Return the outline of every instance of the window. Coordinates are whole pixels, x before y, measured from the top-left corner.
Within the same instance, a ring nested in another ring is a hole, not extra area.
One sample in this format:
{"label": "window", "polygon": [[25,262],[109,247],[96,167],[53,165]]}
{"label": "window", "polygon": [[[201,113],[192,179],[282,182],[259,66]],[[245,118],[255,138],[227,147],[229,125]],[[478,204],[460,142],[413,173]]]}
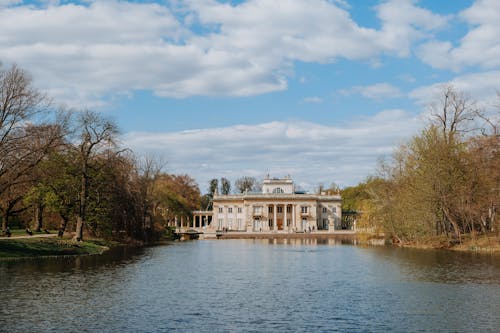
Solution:
{"label": "window", "polygon": [[232,207],[229,207],[228,209],[228,213],[232,213],[233,211]]}
{"label": "window", "polygon": [[273,193],[284,193],[283,189],[278,187],[278,188],[273,189]]}
{"label": "window", "polygon": [[273,219],[269,219],[269,223],[268,223],[270,228],[274,227],[273,226]]}
{"label": "window", "polygon": [[242,220],[243,219],[239,218],[237,220],[237,227],[240,231],[242,228]]}
{"label": "window", "polygon": [[219,213],[223,213],[223,208],[221,207],[219,207],[218,210]]}
{"label": "window", "polygon": [[273,206],[269,206],[268,208],[268,212],[271,213],[273,213]]}
{"label": "window", "polygon": [[291,213],[292,207],[291,206],[287,206],[286,211],[288,212],[286,213]]}
{"label": "window", "polygon": [[283,213],[283,207],[282,206],[278,206],[277,209],[277,213]]}
{"label": "window", "polygon": [[242,208],[240,207],[238,207],[237,210],[238,213],[242,213]]}
{"label": "window", "polygon": [[306,206],[302,206],[301,209],[301,213],[308,213],[308,207]]}
{"label": "window", "polygon": [[332,210],[333,213],[336,213],[336,207],[333,207]]}
{"label": "window", "polygon": [[322,208],[322,213],[327,213],[327,208],[325,207]]}
{"label": "window", "polygon": [[218,219],[218,229],[222,229],[222,227],[223,219]]}
{"label": "window", "polygon": [[256,206],[254,207],[253,208],[253,214],[256,215],[261,215],[262,213],[262,206]]}

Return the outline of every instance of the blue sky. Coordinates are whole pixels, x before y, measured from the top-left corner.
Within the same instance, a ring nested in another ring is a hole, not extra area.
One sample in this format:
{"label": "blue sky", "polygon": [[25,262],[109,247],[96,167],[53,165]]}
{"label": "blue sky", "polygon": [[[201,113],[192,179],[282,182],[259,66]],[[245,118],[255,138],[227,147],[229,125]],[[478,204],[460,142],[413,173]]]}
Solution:
{"label": "blue sky", "polygon": [[376,171],[377,160],[391,152],[425,125],[431,102],[438,99],[441,84],[452,84],[478,101],[480,107],[491,111],[500,87],[500,0],[417,1],[270,0],[224,1],[207,0],[139,1],[40,1],[0,0],[0,60],[5,66],[15,62],[32,74],[36,85],[53,97],[55,101],[77,109],[91,108],[115,119],[123,131],[122,142],[140,154],[154,154],[166,161],[166,172],[190,174],[205,192],[209,178],[226,177],[232,180],[245,175],[258,177],[291,175],[304,189],[312,190],[319,184],[354,185]]}

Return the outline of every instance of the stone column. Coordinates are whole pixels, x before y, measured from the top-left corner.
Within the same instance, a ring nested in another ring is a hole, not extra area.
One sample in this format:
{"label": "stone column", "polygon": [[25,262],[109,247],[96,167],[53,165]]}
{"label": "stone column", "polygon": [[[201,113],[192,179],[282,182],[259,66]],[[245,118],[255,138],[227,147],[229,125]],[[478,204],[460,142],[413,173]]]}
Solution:
{"label": "stone column", "polygon": [[286,203],[284,206],[284,230],[288,231],[287,218],[287,209],[288,205]]}
{"label": "stone column", "polygon": [[277,231],[277,204],[274,204],[273,207],[273,230],[276,231]]}
{"label": "stone column", "polygon": [[296,223],[295,208],[295,204],[293,204],[292,207],[292,222],[291,224],[295,230],[296,231],[297,231],[296,227]]}

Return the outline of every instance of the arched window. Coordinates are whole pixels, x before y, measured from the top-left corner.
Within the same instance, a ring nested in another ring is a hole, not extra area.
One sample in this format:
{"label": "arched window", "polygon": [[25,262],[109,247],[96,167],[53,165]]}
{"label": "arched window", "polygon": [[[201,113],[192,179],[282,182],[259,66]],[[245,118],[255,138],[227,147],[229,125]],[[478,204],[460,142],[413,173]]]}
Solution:
{"label": "arched window", "polygon": [[283,189],[278,187],[278,188],[273,189],[273,193],[284,193]]}

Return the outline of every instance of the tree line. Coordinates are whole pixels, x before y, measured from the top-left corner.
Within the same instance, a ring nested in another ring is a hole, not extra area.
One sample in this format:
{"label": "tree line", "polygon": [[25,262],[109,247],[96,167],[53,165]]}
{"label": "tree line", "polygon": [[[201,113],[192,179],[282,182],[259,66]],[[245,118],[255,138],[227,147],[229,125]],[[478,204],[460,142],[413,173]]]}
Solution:
{"label": "tree line", "polygon": [[499,203],[500,179],[500,140],[498,124],[499,119],[500,103],[487,110],[478,108],[476,103],[464,93],[457,91],[453,86],[443,87],[441,99],[431,106],[430,122],[421,132],[396,150],[390,160],[380,163],[378,175],[371,177],[356,186],[344,189],[342,193],[344,201],[343,207],[362,212],[357,226],[374,231],[382,231],[392,236],[396,242],[423,242],[436,236],[444,237],[450,243],[461,243],[466,236],[473,239],[479,235],[492,235],[498,238],[500,234],[500,224],[497,213]]}
{"label": "tree line", "polygon": [[36,231],[57,227],[60,236],[69,231],[74,232],[74,240],[81,241],[85,234],[101,237],[123,237],[147,241],[156,237],[175,215],[188,215],[200,205],[200,192],[194,180],[187,175],[175,175],[164,173],[160,162],[153,158],[139,158],[130,150],[118,145],[119,132],[116,123],[98,113],[86,110],[72,111],[62,108],[56,108],[50,98],[35,88],[29,74],[14,64],[8,69],[0,68],[0,216],[3,233],[10,226],[32,228]]}

